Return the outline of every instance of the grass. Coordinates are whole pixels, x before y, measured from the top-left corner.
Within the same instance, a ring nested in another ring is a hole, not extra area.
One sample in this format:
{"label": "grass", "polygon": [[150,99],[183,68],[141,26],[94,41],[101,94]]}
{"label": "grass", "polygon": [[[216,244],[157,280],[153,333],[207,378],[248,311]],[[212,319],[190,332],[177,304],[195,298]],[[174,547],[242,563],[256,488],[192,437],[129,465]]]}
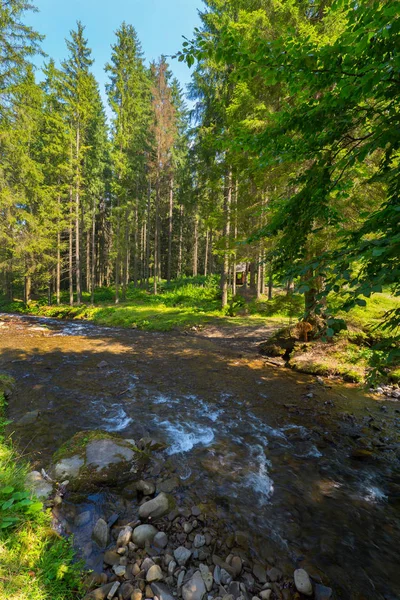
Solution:
{"label": "grass", "polygon": [[0,375],[0,598],[10,600],[78,600],[83,596],[81,585],[81,565],[74,562],[74,555],[70,541],[62,538],[51,529],[51,516],[48,511],[44,511],[42,503],[37,501],[25,488],[25,479],[30,466],[18,456],[10,440],[5,437],[4,429],[7,422],[5,417],[6,401],[4,391],[10,388],[12,381],[8,376]]}
{"label": "grass", "polygon": [[[90,302],[89,294],[83,294],[83,304],[71,307],[67,304],[49,306],[41,301],[32,302],[27,306],[21,301],[0,305],[2,311],[69,319],[86,319],[100,325],[136,328],[144,330],[165,331],[176,329],[188,329],[192,327],[200,327],[210,323],[222,325],[234,323],[239,326],[260,325],[267,317],[284,322],[288,312],[293,312],[292,308],[271,306],[263,302],[252,301],[245,310],[240,301],[233,309],[234,318],[228,315],[232,310],[232,305],[225,311],[221,310],[221,294],[216,276],[180,279],[169,284],[163,283],[159,286],[159,293],[155,295],[132,286],[128,287],[126,301],[115,305],[114,300],[114,291],[111,287],[96,290],[94,307],[85,302]],[[67,302],[65,293],[62,297],[62,302]]]}

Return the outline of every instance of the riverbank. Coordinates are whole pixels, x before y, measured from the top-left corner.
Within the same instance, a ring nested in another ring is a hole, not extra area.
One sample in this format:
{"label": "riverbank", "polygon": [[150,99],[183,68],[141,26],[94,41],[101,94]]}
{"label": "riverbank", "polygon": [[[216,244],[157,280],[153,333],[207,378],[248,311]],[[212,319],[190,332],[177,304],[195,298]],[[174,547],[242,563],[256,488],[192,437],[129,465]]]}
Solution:
{"label": "riverbank", "polygon": [[80,600],[82,595],[81,580],[82,565],[74,563],[75,555],[70,541],[63,539],[51,529],[52,516],[48,511],[43,512],[43,504],[34,497],[26,488],[25,479],[29,469],[27,462],[16,452],[10,439],[6,437],[4,431],[7,424],[6,413],[7,397],[10,397],[14,383],[11,377],[0,375],[0,502],[1,506],[0,519],[0,597],[9,600]]}
{"label": "riverbank", "polygon": [[[346,324],[345,329],[330,337],[307,341],[295,327],[303,312],[303,297],[297,294],[287,294],[278,289],[270,301],[265,295],[259,299],[237,296],[223,312],[220,308],[220,293],[216,278],[199,277],[162,285],[157,295],[129,286],[125,302],[112,304],[114,292],[111,288],[98,289],[95,294],[95,304],[90,306],[88,294],[84,294],[85,304],[71,306],[67,304],[49,305],[44,302],[35,301],[26,305],[20,301],[0,304],[0,310],[8,313],[23,314],[61,319],[84,320],[100,325],[159,332],[180,331],[209,338],[233,347],[239,351],[258,351],[258,345],[264,355],[274,358],[284,358],[281,365],[309,374],[331,377],[340,377],[353,383],[397,384],[400,380],[400,361],[386,363],[398,343],[393,337],[393,333],[384,329],[385,315],[400,305],[400,301],[387,293],[377,293],[366,300],[366,306],[357,306],[347,313],[340,313],[335,305],[339,302],[333,296],[329,298],[329,309]],[[289,351],[287,343],[288,336],[292,338]],[[67,300],[63,294],[62,301]]]}

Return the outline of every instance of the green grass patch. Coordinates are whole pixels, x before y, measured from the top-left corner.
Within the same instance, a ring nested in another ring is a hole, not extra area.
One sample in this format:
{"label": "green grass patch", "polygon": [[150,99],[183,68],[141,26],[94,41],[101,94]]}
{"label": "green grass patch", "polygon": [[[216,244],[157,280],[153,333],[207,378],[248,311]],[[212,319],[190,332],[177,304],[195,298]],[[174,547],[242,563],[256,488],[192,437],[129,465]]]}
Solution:
{"label": "green grass patch", "polygon": [[74,562],[74,554],[70,541],[59,537],[51,528],[51,516],[48,511],[43,511],[43,505],[25,487],[25,479],[30,466],[20,458],[12,446],[11,440],[7,439],[4,432],[6,421],[6,405],[5,390],[9,389],[13,382],[11,377],[0,375],[0,598],[10,600],[79,600],[83,595],[81,583],[82,564]]}

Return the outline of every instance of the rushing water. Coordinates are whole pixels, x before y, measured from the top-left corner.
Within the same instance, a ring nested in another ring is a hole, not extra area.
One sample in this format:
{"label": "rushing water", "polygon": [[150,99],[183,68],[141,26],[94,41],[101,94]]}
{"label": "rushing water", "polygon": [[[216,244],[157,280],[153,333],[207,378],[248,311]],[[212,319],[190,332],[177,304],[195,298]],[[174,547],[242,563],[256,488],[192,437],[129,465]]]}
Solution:
{"label": "rushing water", "polygon": [[[273,555],[282,568],[301,564],[333,585],[339,598],[393,600],[400,597],[399,540],[400,475],[397,403],[380,403],[349,386],[321,386],[312,378],[284,370],[273,370],[257,358],[240,356],[204,339],[192,336],[109,329],[76,322],[69,323],[34,318],[0,317],[0,368],[16,377],[18,384],[9,407],[10,417],[16,421],[31,409],[42,411],[36,425],[14,429],[19,444],[38,466],[45,466],[59,445],[79,430],[101,429],[137,439],[146,435],[167,444],[166,454],[173,473],[180,478],[179,493],[194,503],[208,504],[232,528],[249,532],[255,550],[266,559]],[[80,508],[83,521],[93,521],[100,498],[87,498]],[[364,448],[372,452],[360,461]],[[119,512],[118,499],[113,498],[115,512]]]}

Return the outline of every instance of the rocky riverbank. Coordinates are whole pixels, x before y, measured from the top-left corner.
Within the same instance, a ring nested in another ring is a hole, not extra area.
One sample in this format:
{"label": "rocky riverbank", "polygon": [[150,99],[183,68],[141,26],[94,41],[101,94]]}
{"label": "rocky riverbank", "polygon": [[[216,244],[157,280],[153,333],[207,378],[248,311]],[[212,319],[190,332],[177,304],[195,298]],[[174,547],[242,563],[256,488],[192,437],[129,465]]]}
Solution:
{"label": "rocky riverbank", "polygon": [[[273,556],[266,560],[258,560],[253,551],[251,541],[246,533],[238,531],[230,524],[223,523],[210,513],[206,506],[189,506],[171,494],[175,486],[173,478],[165,479],[161,483],[149,475],[155,472],[167,476],[158,446],[149,439],[142,439],[137,443],[101,432],[79,433],[55,453],[53,463],[47,471],[30,473],[27,481],[32,489],[53,508],[55,523],[63,524],[63,501],[77,492],[93,490],[93,486],[106,485],[123,486],[122,493],[130,499],[135,518],[131,520],[122,518],[117,514],[98,518],[91,531],[91,546],[102,555],[97,571],[90,574],[85,581],[88,592],[84,600],[174,600],[179,598],[189,600],[287,600],[313,597],[317,600],[327,600],[332,597],[332,589],[323,585],[319,575],[310,576],[304,569],[294,569],[290,565],[278,566]],[[146,454],[148,461],[142,461],[143,467],[138,469],[137,455]],[[83,523],[86,518],[84,513],[77,519]],[[69,477],[60,484],[55,481],[65,477]]]}

